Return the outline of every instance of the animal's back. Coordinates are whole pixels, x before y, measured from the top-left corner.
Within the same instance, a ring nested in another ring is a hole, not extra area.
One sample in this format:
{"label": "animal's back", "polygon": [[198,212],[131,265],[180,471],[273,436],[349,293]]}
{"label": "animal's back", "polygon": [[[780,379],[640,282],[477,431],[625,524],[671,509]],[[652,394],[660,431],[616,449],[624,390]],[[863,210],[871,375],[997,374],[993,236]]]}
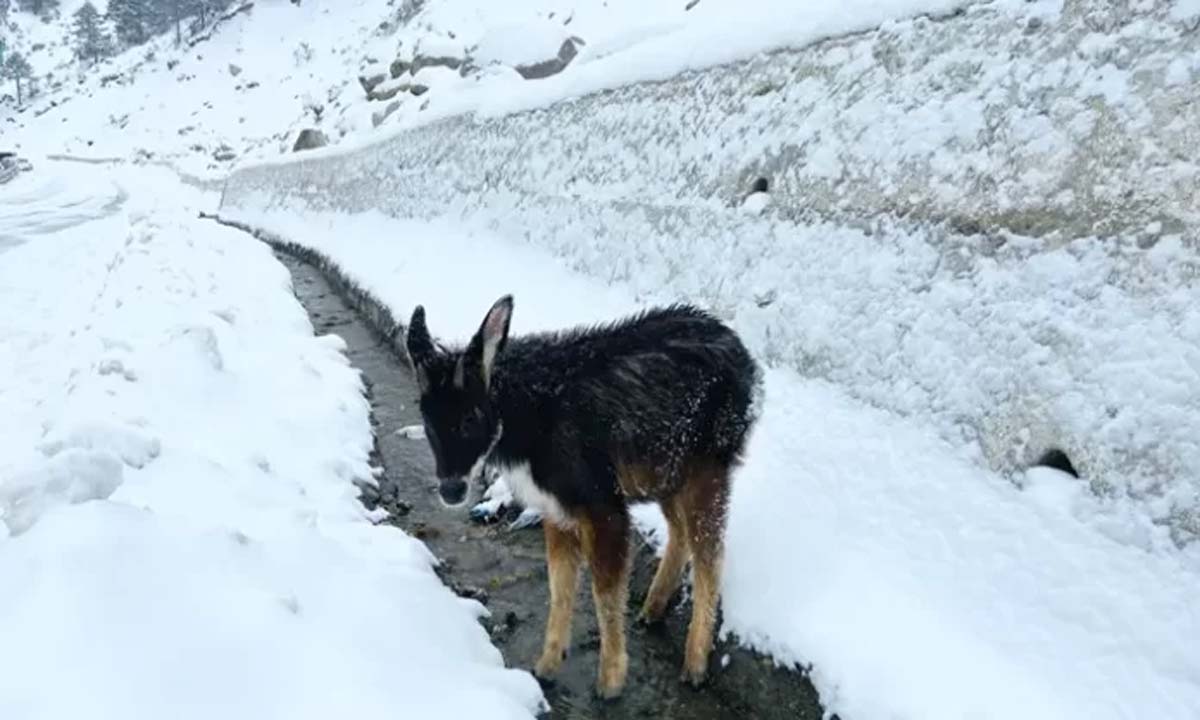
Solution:
{"label": "animal's back", "polygon": [[758,366],[736,334],[713,316],[692,306],[678,305],[647,312],[611,325],[540,338],[545,372],[565,373],[562,396],[555,421],[593,464],[606,461],[617,474],[633,472],[652,479],[640,494],[649,499],[669,494],[679,487],[692,463],[705,462],[728,467],[738,462],[754,419],[752,406],[759,381]]}

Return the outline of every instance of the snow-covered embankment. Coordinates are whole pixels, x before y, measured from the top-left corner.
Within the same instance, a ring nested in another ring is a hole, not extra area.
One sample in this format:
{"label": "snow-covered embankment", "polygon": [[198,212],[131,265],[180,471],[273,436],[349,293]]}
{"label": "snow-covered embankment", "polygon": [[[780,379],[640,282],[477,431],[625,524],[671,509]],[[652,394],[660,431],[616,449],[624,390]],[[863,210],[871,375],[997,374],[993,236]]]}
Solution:
{"label": "snow-covered embankment", "polygon": [[[1195,253],[1200,206],[1194,157],[1200,125],[1200,10],[1191,3],[1144,2],[1138,8],[1090,0],[974,5],[956,17],[890,22],[883,28],[652,84],[635,85],[526,112],[507,112],[605,85],[646,70],[602,60],[545,81],[515,86],[505,95],[466,93],[437,112],[478,111],[410,128],[394,138],[352,151],[320,150],[305,159],[244,168],[230,177],[222,212],[286,209],[349,212],[378,209],[398,217],[456,216],[526,242],[599,279],[628,284],[639,298],[690,297],[732,318],[768,362],[831,380],[863,400],[931,423],[953,443],[979,448],[991,468],[1018,473],[1052,449],[1062,449],[1103,502],[1086,506],[1112,536],[1146,549],[1189,540],[1197,534],[1200,480],[1200,324]],[[761,177],[768,189],[737,208]]]}
{"label": "snow-covered embankment", "polygon": [[357,497],[355,482],[371,481],[372,433],[360,378],[334,336],[318,337],[291,291],[289,276],[265,246],[195,217],[203,199],[164,170],[47,164],[0,193],[1,232],[24,241],[0,252],[0,636],[0,718],[312,717],[410,715],[414,717],[531,717],[542,697],[536,682],[524,671],[508,670],[477,620],[483,607],[457,597],[437,579],[426,547],[392,527],[376,527]]}

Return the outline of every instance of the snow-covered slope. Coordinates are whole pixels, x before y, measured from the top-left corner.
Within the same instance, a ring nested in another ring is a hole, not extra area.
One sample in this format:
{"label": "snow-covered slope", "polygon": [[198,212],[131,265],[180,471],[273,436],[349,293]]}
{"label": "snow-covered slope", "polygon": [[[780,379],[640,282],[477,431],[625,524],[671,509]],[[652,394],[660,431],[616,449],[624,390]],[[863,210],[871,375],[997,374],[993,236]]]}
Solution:
{"label": "snow-covered slope", "polygon": [[[724,631],[785,663],[809,667],[826,710],[848,720],[1076,719],[1115,720],[1140,716],[1192,720],[1200,701],[1200,608],[1192,601],[1200,590],[1200,569],[1172,551],[1151,552],[1114,541],[1077,518],[1094,510],[1069,475],[1042,468],[1021,474],[1022,492],[919,424],[864,405],[828,383],[804,379],[788,369],[767,372],[764,408],[743,468],[735,475],[723,590]],[[421,303],[440,339],[451,343],[469,337],[496,296],[515,292],[513,331],[520,334],[608,320],[640,308],[638,284],[575,273],[554,256],[523,241],[449,217],[433,221],[396,220],[375,212],[351,216],[290,208],[267,212],[230,210],[231,217],[319,252],[402,319]],[[661,534],[663,521],[656,508],[640,514],[643,527]]]}
{"label": "snow-covered slope", "polygon": [[[364,142],[377,135],[376,128],[420,122],[472,98],[563,96],[649,78],[664,78],[688,67],[703,67],[923,12],[944,12],[965,0],[861,0],[839,7],[813,2],[707,0],[696,5],[676,0],[590,2],[582,0],[524,0],[500,3],[453,0],[396,3],[385,0],[256,0],[201,39],[190,38],[179,48],[172,32],[86,69],[71,61],[68,13],[49,25],[20,13],[21,47],[52,41],[54,47],[28,53],[38,75],[53,71],[54,80],[41,83],[43,92],[20,113],[12,104],[0,107],[0,122],[16,147],[27,153],[55,153],[162,160],[196,175],[220,175],[239,159],[271,157],[290,150],[298,129],[318,127],[334,142]],[[358,77],[389,77],[394,59],[409,64],[417,57],[453,60],[454,71],[440,65],[402,72],[394,80],[404,90],[370,100]],[[524,80],[511,68],[554,58],[568,38],[579,39],[577,53],[555,81]],[[421,86],[419,98],[409,87]]]}
{"label": "snow-covered slope", "polygon": [[542,694],[527,672],[507,669],[478,621],[484,607],[455,597],[432,572],[433,558],[422,543],[389,526],[377,527],[358,499],[355,482],[371,482],[372,435],[362,385],[335,336],[318,337],[291,292],[289,277],[266,247],[195,216],[206,203],[164,170],[41,164],[37,172],[0,188],[0,234],[24,240],[6,249],[0,238],[0,558],[0,717],[10,720],[65,718],[192,718],[467,717],[530,718]]}
{"label": "snow-covered slope", "polygon": [[[1200,528],[1200,415],[1200,291],[1196,286],[1197,170],[1184,149],[1200,124],[1179,121],[1200,111],[1200,84],[1168,85],[1157,81],[1175,61],[1198,62],[1200,37],[1164,2],[1119,12],[1085,0],[1061,4],[1048,1],[976,7],[953,19],[894,22],[879,30],[668,81],[592,95],[529,112],[507,112],[572,90],[586,73],[516,86],[507,97],[463,90],[455,98],[480,113],[414,126],[385,143],[315,152],[304,163],[259,165],[233,174],[222,202],[230,210],[282,207],[356,212],[382,208],[398,216],[427,218],[452,213],[527,241],[600,278],[629,282],[642,296],[698,299],[737,321],[769,361],[834,381],[868,401],[935,425],[947,439],[977,450],[991,467],[1016,474],[1055,448],[1066,452],[1100,502],[1083,514],[1123,541],[1148,548],[1188,542]],[[764,210],[740,206],[759,178],[768,184]],[[1099,76],[1126,89],[1109,101],[1096,90]],[[1081,42],[1112,49],[1114,56],[1076,51]],[[1101,21],[1117,22],[1110,36],[1090,29]]]}

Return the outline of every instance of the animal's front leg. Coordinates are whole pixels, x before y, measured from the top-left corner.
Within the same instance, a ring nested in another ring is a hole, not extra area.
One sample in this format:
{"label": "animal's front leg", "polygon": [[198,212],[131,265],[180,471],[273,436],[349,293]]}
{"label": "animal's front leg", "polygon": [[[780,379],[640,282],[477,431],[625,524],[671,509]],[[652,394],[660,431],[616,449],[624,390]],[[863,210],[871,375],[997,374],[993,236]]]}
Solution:
{"label": "animal's front leg", "polygon": [[535,667],[535,673],[539,678],[547,679],[554,675],[560,668],[570,643],[571,623],[581,561],[580,542],[577,534],[572,529],[564,529],[549,521],[544,521],[544,529],[550,592],[550,608],[548,616],[542,654]]}

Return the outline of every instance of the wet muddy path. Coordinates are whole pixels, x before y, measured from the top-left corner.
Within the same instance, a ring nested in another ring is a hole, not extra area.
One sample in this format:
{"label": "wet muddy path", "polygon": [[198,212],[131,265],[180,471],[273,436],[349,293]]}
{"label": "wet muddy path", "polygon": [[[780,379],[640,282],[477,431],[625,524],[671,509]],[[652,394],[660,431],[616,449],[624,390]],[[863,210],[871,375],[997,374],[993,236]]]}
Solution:
{"label": "wet muddy path", "polygon": [[[319,334],[336,333],[346,341],[349,360],[362,371],[369,390],[380,463],[384,469],[378,492],[368,488],[363,499],[370,506],[382,505],[390,514],[388,522],[423,540],[444,565],[443,579],[460,594],[478,598],[492,613],[484,622],[509,666],[530,668],[538,657],[548,605],[548,590],[541,528],[510,530],[506,521],[486,525],[470,522],[465,511],[451,511],[439,504],[434,487],[431,455],[424,440],[402,437],[395,430],[420,422],[414,380],[387,340],[364,320],[380,312],[360,314],[317,268],[285,252],[276,252],[293,276],[295,291]],[[675,718],[693,720],[724,718],[821,718],[821,711],[815,691],[802,674],[775,668],[769,660],[720,641],[714,651],[708,685],[697,691],[678,683],[689,604],[677,602],[664,626],[646,630],[631,621],[654,572],[654,556],[648,547],[640,546],[636,553],[629,612],[629,678],[623,697],[607,704],[592,697],[599,643],[588,579],[580,583],[570,653],[556,682],[545,689],[553,718]]]}

